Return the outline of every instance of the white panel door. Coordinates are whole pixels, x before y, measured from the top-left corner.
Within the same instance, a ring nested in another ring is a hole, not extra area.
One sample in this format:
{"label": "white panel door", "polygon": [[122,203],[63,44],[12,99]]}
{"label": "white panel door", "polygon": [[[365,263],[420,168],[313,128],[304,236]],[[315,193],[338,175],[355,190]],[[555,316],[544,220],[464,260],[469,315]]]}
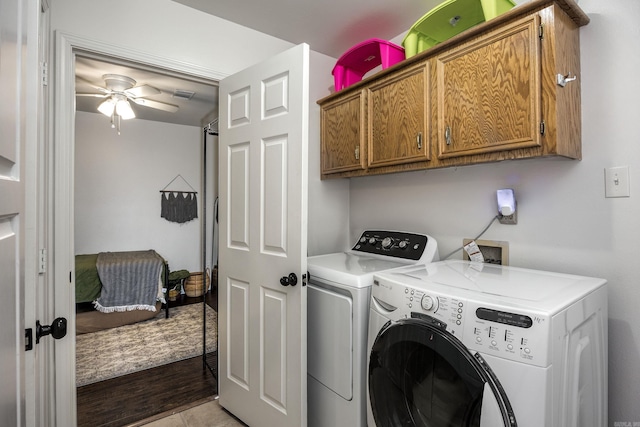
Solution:
{"label": "white panel door", "polygon": [[25,156],[27,144],[27,111],[31,103],[26,94],[35,87],[25,80],[30,59],[26,56],[32,51],[27,47],[29,20],[35,17],[27,14],[34,11],[25,0],[1,0],[0,5],[0,95],[3,99],[0,103],[0,288],[3,303],[0,312],[0,376],[2,383],[0,390],[0,418],[2,425],[13,426],[26,425],[26,394],[25,385],[32,382],[34,372],[25,370],[25,338],[24,306],[25,262]]}
{"label": "white panel door", "polygon": [[[308,102],[309,46],[302,44],[248,69],[226,78],[220,82],[220,186],[219,221],[220,225],[219,258],[219,385],[220,404],[252,427],[306,427],[306,288],[303,284],[303,276],[306,272]],[[298,283],[294,286],[282,286],[280,279],[291,274],[297,275]]]}

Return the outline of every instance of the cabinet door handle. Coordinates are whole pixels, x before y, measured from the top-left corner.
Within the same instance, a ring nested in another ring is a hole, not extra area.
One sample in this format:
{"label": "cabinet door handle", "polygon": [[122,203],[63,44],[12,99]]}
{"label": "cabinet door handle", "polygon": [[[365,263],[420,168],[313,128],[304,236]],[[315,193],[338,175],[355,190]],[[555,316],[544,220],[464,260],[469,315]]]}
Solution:
{"label": "cabinet door handle", "polygon": [[567,75],[557,74],[557,84],[562,87],[565,87],[567,83],[571,82],[577,79],[577,77],[575,74],[573,77],[569,77],[571,76],[571,72],[570,71]]}
{"label": "cabinet door handle", "polygon": [[451,130],[450,126],[447,126],[445,129],[445,140],[447,145],[451,145]]}
{"label": "cabinet door handle", "polygon": [[360,159],[360,151],[358,146],[356,146],[354,151],[355,159],[358,160]]}
{"label": "cabinet door handle", "polygon": [[419,132],[417,135],[416,141],[417,143],[417,149],[420,150],[422,149],[422,132]]}

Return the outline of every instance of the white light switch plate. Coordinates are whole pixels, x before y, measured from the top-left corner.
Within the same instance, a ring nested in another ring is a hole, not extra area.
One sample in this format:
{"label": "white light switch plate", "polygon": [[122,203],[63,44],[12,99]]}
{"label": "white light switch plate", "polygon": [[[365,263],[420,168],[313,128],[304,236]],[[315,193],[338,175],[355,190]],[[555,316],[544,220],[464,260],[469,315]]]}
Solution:
{"label": "white light switch plate", "polygon": [[617,167],[605,168],[605,198],[626,197],[630,197],[629,180],[629,166],[621,166]]}

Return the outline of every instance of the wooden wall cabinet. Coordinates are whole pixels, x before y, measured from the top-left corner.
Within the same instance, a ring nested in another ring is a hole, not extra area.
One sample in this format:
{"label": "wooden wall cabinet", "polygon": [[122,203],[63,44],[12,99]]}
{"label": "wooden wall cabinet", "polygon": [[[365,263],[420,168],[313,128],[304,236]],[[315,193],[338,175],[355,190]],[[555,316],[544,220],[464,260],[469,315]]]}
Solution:
{"label": "wooden wall cabinet", "polygon": [[440,159],[521,148],[540,146],[540,102],[541,98],[540,75],[540,41],[539,36],[540,20],[538,15],[531,15],[435,57],[437,80],[437,91],[438,155]]}
{"label": "wooden wall cabinet", "polygon": [[429,104],[424,101],[427,97],[429,74],[428,62],[398,72],[377,81],[367,87],[368,145],[368,155],[367,166],[371,168],[423,161],[429,160],[428,128],[429,116]]}
{"label": "wooden wall cabinet", "polygon": [[[448,167],[513,159],[547,156],[561,156],[573,159],[581,159],[581,130],[579,28],[590,20],[572,0],[535,0],[521,5],[490,21],[470,29],[451,39],[320,101],[322,120],[322,178],[360,176],[422,169]],[[558,83],[558,76],[578,77],[563,85]],[[360,156],[354,160],[354,147],[358,147]]]}
{"label": "wooden wall cabinet", "polygon": [[354,171],[365,171],[365,149],[366,145],[365,113],[365,91],[357,91],[350,93],[346,96],[339,97],[330,102],[323,104],[321,108],[321,174],[327,174]]}
{"label": "wooden wall cabinet", "polygon": [[384,172],[393,172],[390,167],[419,161],[424,168],[424,162],[429,160],[430,150],[428,124],[430,120],[429,105],[424,102],[427,96],[429,76],[428,63],[422,63],[376,81],[371,85],[359,90],[349,92],[321,105],[321,169],[323,177],[334,174],[342,176],[352,176],[366,174],[369,169],[376,168]]}

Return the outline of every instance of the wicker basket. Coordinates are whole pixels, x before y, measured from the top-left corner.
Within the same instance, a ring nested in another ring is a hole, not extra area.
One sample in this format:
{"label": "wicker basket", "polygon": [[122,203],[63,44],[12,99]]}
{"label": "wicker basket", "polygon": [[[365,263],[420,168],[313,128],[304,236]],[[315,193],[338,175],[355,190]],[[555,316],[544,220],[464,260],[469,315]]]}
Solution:
{"label": "wicker basket", "polygon": [[203,272],[193,272],[185,279],[184,284],[184,288],[185,294],[189,297],[193,297],[202,296],[210,286],[210,271],[208,267],[204,274],[205,278],[203,281]]}
{"label": "wicker basket", "polygon": [[176,301],[179,294],[179,291],[176,289],[170,289],[168,293],[169,301]]}

